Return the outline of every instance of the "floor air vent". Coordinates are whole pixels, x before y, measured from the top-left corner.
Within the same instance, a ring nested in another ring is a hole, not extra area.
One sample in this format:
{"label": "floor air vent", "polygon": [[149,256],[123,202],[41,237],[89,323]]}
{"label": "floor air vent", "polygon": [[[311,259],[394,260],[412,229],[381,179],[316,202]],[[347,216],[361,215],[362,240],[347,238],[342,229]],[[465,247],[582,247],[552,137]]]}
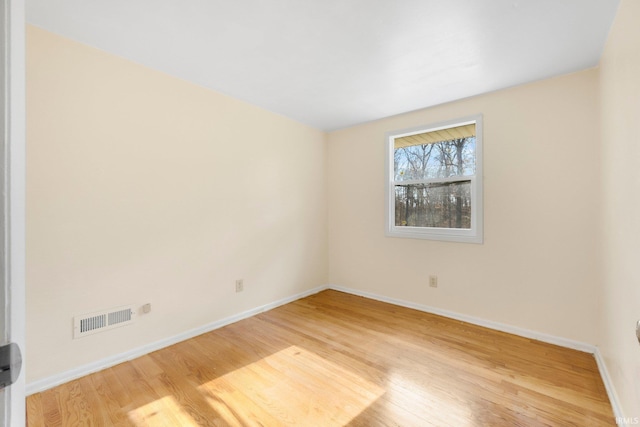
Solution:
{"label": "floor air vent", "polygon": [[134,306],[130,306],[120,307],[93,313],[78,316],[74,317],[74,324],[73,339],[78,338],[122,326],[130,324],[134,321],[136,312]]}

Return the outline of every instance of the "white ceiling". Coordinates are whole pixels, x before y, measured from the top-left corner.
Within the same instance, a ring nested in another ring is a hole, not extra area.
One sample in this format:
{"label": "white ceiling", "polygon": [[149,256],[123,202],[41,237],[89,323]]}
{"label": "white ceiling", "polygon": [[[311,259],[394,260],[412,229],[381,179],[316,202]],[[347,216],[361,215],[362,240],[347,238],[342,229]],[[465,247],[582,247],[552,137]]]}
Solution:
{"label": "white ceiling", "polygon": [[597,65],[620,0],[27,0],[27,21],[42,28],[200,85],[235,97],[323,130],[332,130],[557,75],[573,72]]}

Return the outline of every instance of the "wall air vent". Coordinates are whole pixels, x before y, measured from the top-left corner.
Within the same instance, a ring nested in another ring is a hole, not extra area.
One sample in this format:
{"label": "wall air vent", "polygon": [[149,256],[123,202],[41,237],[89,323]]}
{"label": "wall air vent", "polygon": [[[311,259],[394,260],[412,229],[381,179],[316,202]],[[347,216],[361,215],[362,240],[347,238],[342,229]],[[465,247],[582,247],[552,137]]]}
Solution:
{"label": "wall air vent", "polygon": [[74,339],[133,323],[135,319],[136,311],[134,306],[130,305],[77,316],[73,318],[74,329],[73,330],[73,337]]}

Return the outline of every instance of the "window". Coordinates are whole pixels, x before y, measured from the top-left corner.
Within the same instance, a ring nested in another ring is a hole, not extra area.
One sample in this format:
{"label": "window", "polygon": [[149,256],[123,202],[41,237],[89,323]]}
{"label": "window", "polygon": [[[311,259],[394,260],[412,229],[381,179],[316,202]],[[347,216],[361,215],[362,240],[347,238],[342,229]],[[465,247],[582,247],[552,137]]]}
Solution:
{"label": "window", "polygon": [[406,237],[461,242],[482,243],[482,117],[480,115],[450,122],[387,133],[387,236]]}

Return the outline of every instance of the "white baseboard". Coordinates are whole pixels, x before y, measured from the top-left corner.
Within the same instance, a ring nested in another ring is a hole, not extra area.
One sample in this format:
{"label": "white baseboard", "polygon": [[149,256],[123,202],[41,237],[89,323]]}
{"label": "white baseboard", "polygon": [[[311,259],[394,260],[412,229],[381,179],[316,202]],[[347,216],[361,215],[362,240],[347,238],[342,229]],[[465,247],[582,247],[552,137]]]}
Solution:
{"label": "white baseboard", "polygon": [[616,392],[611,378],[607,369],[606,364],[598,347],[597,346],[595,351],[594,356],[608,396],[616,419],[625,418]]}
{"label": "white baseboard", "polygon": [[329,285],[330,289],[344,292],[412,309],[438,315],[449,318],[462,321],[476,325],[540,341],[589,353],[594,354],[596,347],[592,345],[564,338],[554,336],[522,328],[501,323],[463,314],[430,306],[393,298],[355,289],[333,285]]}
{"label": "white baseboard", "polygon": [[615,417],[623,417],[622,409],[610,376],[598,347],[594,345],[542,333],[522,328],[459,313],[441,309],[434,307],[388,297],[377,294],[346,287],[335,285],[329,285],[327,288],[392,304],[454,319],[523,337],[540,341],[588,353],[593,354],[610,401]]}
{"label": "white baseboard", "polygon": [[26,387],[26,396],[37,393],[84,376],[116,365],[202,334],[280,306],[317,293],[327,289],[331,289],[359,296],[454,319],[508,333],[593,354],[605,386],[615,417],[623,417],[621,407],[611,379],[601,354],[597,346],[501,323],[425,305],[388,297],[373,293],[336,285],[319,286],[319,287],[278,300],[202,326],[171,337],[75,368],[61,373],[28,383]]}
{"label": "white baseboard", "polygon": [[63,372],[31,382],[26,385],[26,392],[27,396],[52,388],[56,386],[136,358],[219,328],[280,306],[325,290],[327,286],[320,286],[243,312],[202,326],[168,338],[158,341],[118,354]]}

